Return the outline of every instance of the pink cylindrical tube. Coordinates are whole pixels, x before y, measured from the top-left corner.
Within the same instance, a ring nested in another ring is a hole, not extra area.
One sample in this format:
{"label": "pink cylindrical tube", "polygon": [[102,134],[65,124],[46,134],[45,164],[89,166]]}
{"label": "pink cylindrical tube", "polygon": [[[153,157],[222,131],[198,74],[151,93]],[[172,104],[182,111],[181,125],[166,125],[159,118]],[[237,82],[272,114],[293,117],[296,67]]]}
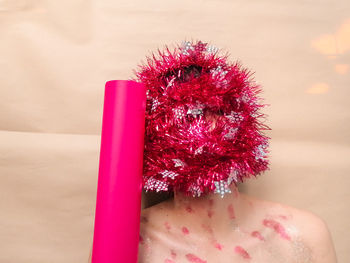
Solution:
{"label": "pink cylindrical tube", "polygon": [[105,90],[102,125],[100,156],[95,218],[92,258],[92,263],[137,263],[138,257],[138,248],[140,224],[142,181],[145,122],[146,90],[144,85],[135,81],[119,80],[113,80],[106,83]]}

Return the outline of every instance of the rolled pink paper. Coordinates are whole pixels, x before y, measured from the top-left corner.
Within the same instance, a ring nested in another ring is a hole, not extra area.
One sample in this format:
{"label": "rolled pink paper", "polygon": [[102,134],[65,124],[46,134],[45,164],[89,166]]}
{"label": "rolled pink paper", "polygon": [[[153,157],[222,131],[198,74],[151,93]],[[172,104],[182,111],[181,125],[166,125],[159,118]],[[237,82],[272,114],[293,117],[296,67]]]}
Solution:
{"label": "rolled pink paper", "polygon": [[145,119],[146,97],[146,90],[143,84],[134,81],[120,80],[114,80],[106,82],[103,113],[99,169],[93,243],[92,256],[92,263],[137,263],[140,221],[142,182]]}

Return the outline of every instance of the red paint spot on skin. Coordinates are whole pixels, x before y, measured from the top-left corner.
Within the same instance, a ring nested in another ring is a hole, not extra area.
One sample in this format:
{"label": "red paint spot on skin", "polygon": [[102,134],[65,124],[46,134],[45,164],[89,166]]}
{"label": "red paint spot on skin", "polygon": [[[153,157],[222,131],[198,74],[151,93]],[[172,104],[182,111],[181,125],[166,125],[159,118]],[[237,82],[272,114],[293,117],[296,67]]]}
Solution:
{"label": "red paint spot on skin", "polygon": [[284,215],[279,215],[280,218],[286,220],[288,219],[288,217]]}
{"label": "red paint spot on skin", "polygon": [[144,240],[142,236],[140,234],[139,239],[139,243],[143,244],[144,242]]}
{"label": "red paint spot on skin", "polygon": [[250,259],[250,256],[246,250],[239,246],[236,246],[235,248],[235,252],[237,253],[242,257],[246,259]]}
{"label": "red paint spot on skin", "polygon": [[259,231],[253,231],[252,233],[251,231],[251,236],[254,237],[255,237],[262,241],[265,241],[264,237],[263,237]]}
{"label": "red paint spot on skin", "polygon": [[171,256],[174,260],[176,258],[176,254],[174,250],[171,249]]}
{"label": "red paint spot on skin", "polygon": [[234,209],[232,204],[230,204],[227,208],[229,214],[229,218],[232,219],[236,218],[235,217]]}
{"label": "red paint spot on skin", "polygon": [[207,261],[201,259],[195,255],[193,254],[186,254],[186,257],[189,262],[198,263],[206,263]]}
{"label": "red paint spot on skin", "polygon": [[186,209],[187,212],[192,213],[193,211],[194,210],[190,207],[192,206],[187,206]]}
{"label": "red paint spot on skin", "polygon": [[289,240],[291,239],[289,235],[286,232],[283,226],[278,222],[274,220],[270,219],[264,219],[263,221],[263,225],[270,228],[274,229],[274,231],[278,233],[282,238]]}
{"label": "red paint spot on skin", "polygon": [[184,227],[182,227],[182,230],[183,234],[188,235],[189,233],[189,232],[188,228]]}
{"label": "red paint spot on skin", "polygon": [[207,213],[209,218],[211,218],[214,213],[214,212],[209,210]]}
{"label": "red paint spot on skin", "polygon": [[167,230],[169,231],[171,228],[170,224],[168,222],[164,222],[164,224]]}
{"label": "red paint spot on skin", "polygon": [[253,205],[254,204],[250,201],[248,201],[249,206],[252,207]]}
{"label": "red paint spot on skin", "polygon": [[214,245],[215,247],[216,248],[220,250],[222,250],[223,246],[222,244],[216,242]]}
{"label": "red paint spot on skin", "polygon": [[165,259],[164,263],[174,263],[176,262],[170,259]]}

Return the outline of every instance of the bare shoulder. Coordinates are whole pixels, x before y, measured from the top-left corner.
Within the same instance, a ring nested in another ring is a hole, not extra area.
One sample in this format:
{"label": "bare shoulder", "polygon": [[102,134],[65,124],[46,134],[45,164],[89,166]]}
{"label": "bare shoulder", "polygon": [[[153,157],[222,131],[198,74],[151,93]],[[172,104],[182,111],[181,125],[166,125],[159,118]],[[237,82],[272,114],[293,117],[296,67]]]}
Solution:
{"label": "bare shoulder", "polygon": [[249,201],[264,210],[264,213],[277,216],[280,218],[280,222],[285,222],[290,226],[291,232],[294,228],[296,234],[304,241],[307,246],[311,249],[314,261],[312,262],[323,263],[337,263],[336,255],[331,235],[327,224],[323,218],[311,212],[286,205],[280,203],[257,199],[250,196],[245,196]]}
{"label": "bare shoulder", "polygon": [[322,263],[334,263],[337,261],[334,247],[331,235],[327,224],[324,219],[313,213],[308,211],[298,209],[285,205],[281,205],[284,209],[288,210],[292,214],[292,218],[293,222],[300,231],[300,234],[305,242],[309,245],[313,252],[315,262]]}

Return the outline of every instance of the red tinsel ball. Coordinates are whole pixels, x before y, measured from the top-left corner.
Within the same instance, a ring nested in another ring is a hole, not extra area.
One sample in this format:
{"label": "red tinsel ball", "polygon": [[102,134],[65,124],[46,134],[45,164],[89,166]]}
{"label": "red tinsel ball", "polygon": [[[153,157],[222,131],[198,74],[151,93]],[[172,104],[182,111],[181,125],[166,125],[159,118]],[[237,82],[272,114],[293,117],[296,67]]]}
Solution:
{"label": "red tinsel ball", "polygon": [[137,81],[144,83],[147,89],[147,94],[143,175],[143,188],[147,191],[180,191],[187,195],[198,196],[212,192],[219,193],[223,197],[225,193],[230,192],[229,184],[241,182],[246,178],[258,175],[268,168],[268,138],[262,131],[271,129],[262,122],[266,115],[259,113],[259,109],[267,104],[261,104],[258,95],[262,88],[252,78],[252,73],[241,66],[239,62],[231,63],[227,61],[228,55],[220,55],[219,49],[201,41],[185,41],[171,52],[167,46],[164,50],[147,57],[147,63],[142,63],[134,73]]}

